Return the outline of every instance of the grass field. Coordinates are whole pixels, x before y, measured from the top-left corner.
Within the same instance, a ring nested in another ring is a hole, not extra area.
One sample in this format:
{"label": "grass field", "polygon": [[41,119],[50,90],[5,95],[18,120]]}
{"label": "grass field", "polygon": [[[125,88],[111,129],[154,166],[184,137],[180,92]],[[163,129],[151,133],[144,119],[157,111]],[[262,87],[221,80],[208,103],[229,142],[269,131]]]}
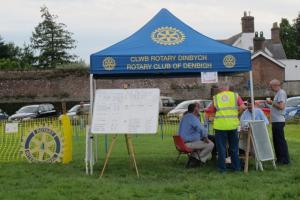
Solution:
{"label": "grass field", "polygon": [[242,173],[235,173],[219,174],[213,162],[209,162],[205,167],[194,169],[185,169],[184,164],[187,158],[183,155],[178,163],[174,163],[177,154],[174,147],[171,135],[165,135],[163,141],[161,135],[133,137],[139,170],[142,177],[137,178],[134,171],[129,168],[128,157],[123,137],[119,136],[108,167],[103,178],[99,179],[99,172],[103,162],[104,155],[103,138],[100,139],[100,158],[94,167],[95,171],[94,176],[85,176],[84,156],[85,146],[84,137],[78,137],[74,139],[74,161],[69,165],[55,164],[29,164],[25,162],[0,164],[0,200],[12,199],[33,200],[39,199],[43,200],[52,199],[58,200],[63,199],[105,200],[116,199],[187,199],[191,200],[198,199],[300,199],[300,125],[287,125],[286,130],[292,164],[288,166],[279,166],[277,170],[273,169],[271,163],[265,163],[265,172],[255,171],[252,161],[250,168],[250,172],[246,175]]}

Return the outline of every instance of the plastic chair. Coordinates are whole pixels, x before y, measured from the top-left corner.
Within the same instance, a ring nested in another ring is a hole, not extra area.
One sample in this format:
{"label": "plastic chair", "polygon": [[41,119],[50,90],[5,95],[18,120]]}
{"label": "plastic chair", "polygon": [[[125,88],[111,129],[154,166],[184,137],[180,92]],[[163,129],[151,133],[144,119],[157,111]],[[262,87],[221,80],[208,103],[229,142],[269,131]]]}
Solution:
{"label": "plastic chair", "polygon": [[194,150],[186,146],[183,139],[182,140],[181,136],[177,135],[173,135],[173,138],[175,146],[178,152],[178,154],[177,158],[175,162],[177,162],[179,158],[182,155],[180,154],[185,154],[189,157],[190,155]]}

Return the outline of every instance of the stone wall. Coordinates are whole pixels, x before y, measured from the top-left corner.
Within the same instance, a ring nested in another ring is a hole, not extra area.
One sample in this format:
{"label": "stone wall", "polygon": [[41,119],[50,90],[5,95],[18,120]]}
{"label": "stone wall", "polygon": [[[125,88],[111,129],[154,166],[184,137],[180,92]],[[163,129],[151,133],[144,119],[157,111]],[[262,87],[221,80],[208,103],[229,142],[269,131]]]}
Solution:
{"label": "stone wall", "polygon": [[0,94],[1,98],[0,102],[24,102],[63,101],[61,100],[72,101],[80,100],[82,99],[87,100],[89,95],[88,80],[89,75],[87,68],[82,70],[52,70],[18,71],[0,71],[0,88],[1,86]]}
{"label": "stone wall", "polygon": [[[53,102],[70,101],[74,102],[83,100],[84,101],[89,101],[89,75],[87,69],[81,69],[79,70],[52,70],[30,71],[0,71],[0,103],[37,102]],[[201,84],[200,76],[195,77],[178,78],[171,78],[165,77],[149,79],[117,79],[113,80],[107,79],[97,80],[97,84],[98,88],[121,88],[124,83],[130,84],[130,88],[144,88],[157,87],[161,89],[161,94],[174,97],[176,100],[180,100],[202,98],[210,98],[210,93],[212,84]],[[219,75],[219,81],[230,81],[233,85],[233,90],[238,91],[242,97],[249,97],[248,84],[248,77],[243,74],[236,74],[232,76],[227,76]],[[273,95],[268,89],[268,85],[259,83],[260,84],[255,84],[255,96],[258,98],[264,98]],[[283,87],[287,90],[289,96],[293,96],[300,95],[300,82],[286,82]]]}

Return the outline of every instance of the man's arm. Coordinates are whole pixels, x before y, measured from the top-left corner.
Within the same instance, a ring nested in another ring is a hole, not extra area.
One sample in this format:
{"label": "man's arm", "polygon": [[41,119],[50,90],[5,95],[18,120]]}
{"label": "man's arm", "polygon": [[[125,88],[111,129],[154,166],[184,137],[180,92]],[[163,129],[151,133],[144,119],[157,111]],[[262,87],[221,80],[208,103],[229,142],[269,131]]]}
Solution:
{"label": "man's arm", "polygon": [[246,117],[246,111],[244,111],[241,116],[240,119],[241,127],[244,127],[245,125],[245,120],[247,120]]}
{"label": "man's arm", "polygon": [[200,134],[201,138],[207,138],[208,132],[208,130],[202,125],[198,119],[194,118],[192,126],[193,126],[193,127],[196,131],[196,132]]}
{"label": "man's arm", "polygon": [[278,109],[280,110],[284,110],[285,106],[285,103],[283,101],[277,102],[273,101],[272,106],[273,106]]}
{"label": "man's arm", "polygon": [[272,104],[272,106],[273,106],[278,109],[280,110],[284,110],[285,108],[286,97],[286,93],[282,90],[278,93],[278,95],[276,99],[275,98]]}
{"label": "man's arm", "polygon": [[240,96],[238,95],[237,103],[239,107],[238,110],[239,108],[239,113],[242,112],[247,109],[247,108],[244,103],[244,102]]}

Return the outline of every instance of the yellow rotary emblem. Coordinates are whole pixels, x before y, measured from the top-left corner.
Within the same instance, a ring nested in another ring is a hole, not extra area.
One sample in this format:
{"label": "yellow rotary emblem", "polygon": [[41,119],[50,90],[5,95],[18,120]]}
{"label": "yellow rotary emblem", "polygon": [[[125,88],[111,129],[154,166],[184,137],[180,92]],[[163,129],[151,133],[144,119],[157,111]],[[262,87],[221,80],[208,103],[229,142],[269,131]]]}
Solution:
{"label": "yellow rotary emblem", "polygon": [[181,43],[185,40],[185,36],[183,32],[175,28],[171,27],[161,27],[159,28],[158,28],[154,31],[153,31],[151,35],[151,39],[155,42],[162,45],[177,45]]}
{"label": "yellow rotary emblem", "polygon": [[225,67],[229,68],[233,68],[236,64],[236,60],[234,56],[230,55],[226,55],[223,59],[223,63]]}
{"label": "yellow rotary emblem", "polygon": [[113,70],[115,68],[116,64],[115,60],[111,57],[106,57],[103,61],[103,62],[102,64],[105,70]]}
{"label": "yellow rotary emblem", "polygon": [[62,156],[63,147],[63,143],[62,138],[59,137],[58,132],[55,132],[52,128],[44,127],[38,127],[30,132],[25,139],[23,143],[24,152],[24,156],[26,157],[28,161],[33,162],[47,162],[51,163],[55,162],[59,162]]}

